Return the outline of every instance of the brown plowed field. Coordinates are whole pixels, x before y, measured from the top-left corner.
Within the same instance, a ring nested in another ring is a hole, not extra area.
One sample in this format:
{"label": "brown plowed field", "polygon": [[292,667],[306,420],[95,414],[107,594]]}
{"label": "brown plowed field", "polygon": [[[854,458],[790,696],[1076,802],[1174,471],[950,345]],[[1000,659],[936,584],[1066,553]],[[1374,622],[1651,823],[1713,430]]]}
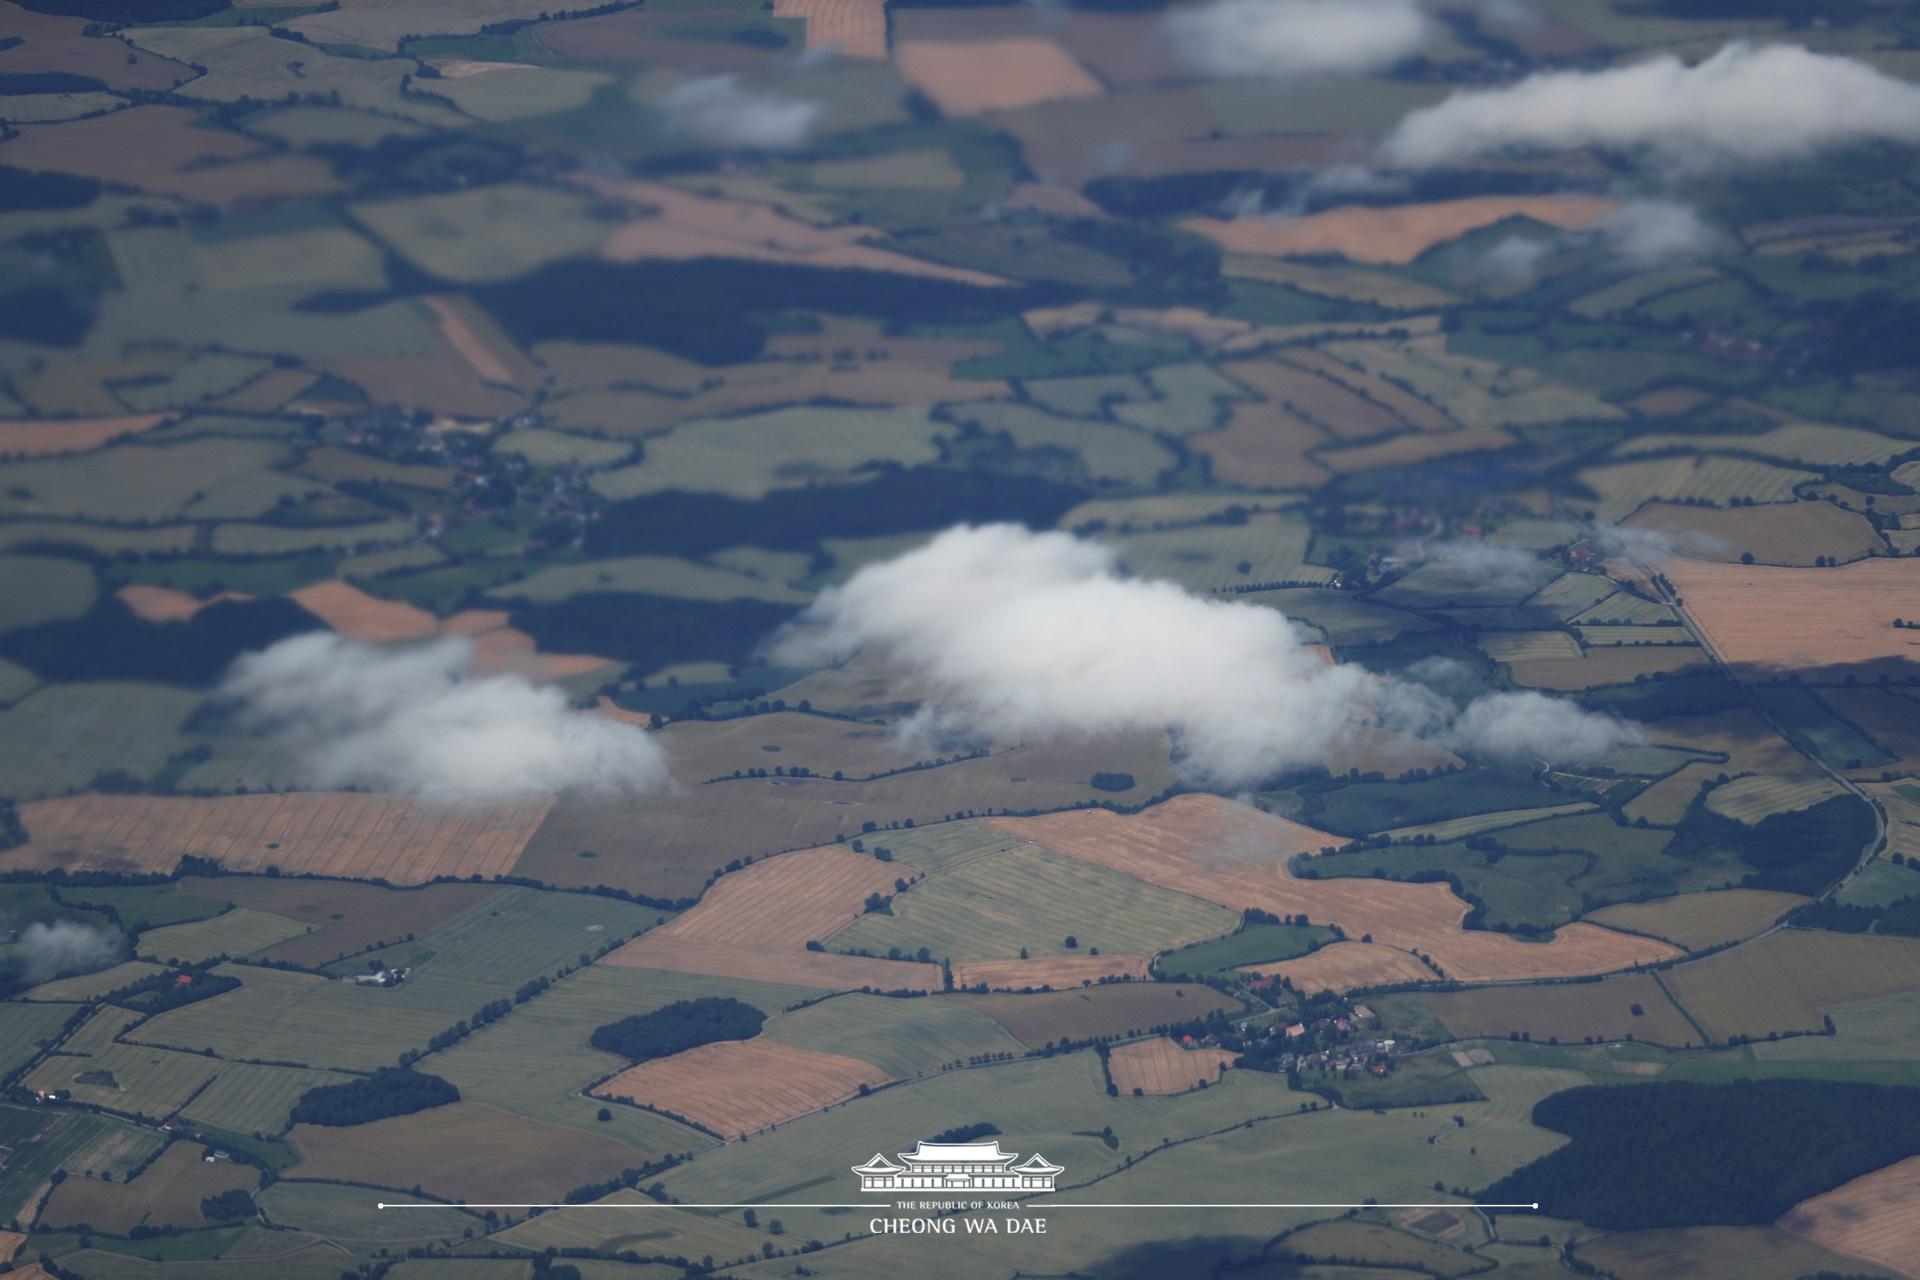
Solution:
{"label": "brown plowed field", "polygon": [[321,583],[290,593],[290,598],[333,630],[351,639],[369,642],[380,642],[423,639],[436,634],[437,624],[433,614],[416,606],[376,598],[344,581],[335,580]]}
{"label": "brown plowed field", "polygon": [[1123,816],[1098,809],[1025,818],[993,818],[1000,828],[1055,850],[1238,910],[1253,906],[1285,916],[1304,913],[1315,923],[1339,923],[1351,937],[1370,933],[1378,943],[1429,954],[1450,978],[1466,982],[1603,973],[1681,954],[1671,945],[1577,923],[1559,929],[1549,943],[1524,942],[1490,931],[1467,931],[1460,927],[1469,906],[1442,883],[1412,884],[1363,879],[1296,880],[1286,869],[1289,856],[1343,843],[1340,839],[1218,796],[1181,795],[1137,815]]}
{"label": "brown plowed field", "polygon": [[129,584],[118,589],[115,594],[137,616],[148,621],[159,622],[186,621],[208,605],[224,601],[245,601],[254,598],[243,593],[222,591],[204,600],[168,587],[145,584]]}
{"label": "brown plowed field", "polygon": [[935,102],[946,116],[958,116],[997,110],[1008,110],[1066,98],[1099,97],[1102,86],[1066,50],[1049,38],[1031,36],[969,41],[903,41],[896,47],[894,61],[901,75]]}
{"label": "brown plowed field", "polygon": [[1909,674],[1920,667],[1920,631],[1893,628],[1894,618],[1920,619],[1920,563],[1909,559],[1874,558],[1837,568],[1805,568],[1717,563],[1671,557],[1659,563],[1697,625],[1724,661],[1739,667],[1776,670],[1804,670],[1847,665],[1859,674]]}
{"label": "brown plowed field", "polygon": [[993,990],[1017,990],[1047,986],[1057,989],[1080,986],[1109,976],[1145,979],[1149,976],[1149,957],[1142,955],[1103,955],[1065,955],[1023,960],[977,961],[952,965],[955,987],[972,987],[984,982]]}
{"label": "brown plowed field", "polygon": [[1346,941],[1327,946],[1307,956],[1292,960],[1243,967],[1247,971],[1270,977],[1286,977],[1302,994],[1323,990],[1345,991],[1358,987],[1395,983],[1435,980],[1436,976],[1430,968],[1408,952],[1379,944]]}
{"label": "brown plowed field", "polygon": [[169,873],[186,854],[213,859],[229,870],[259,872],[273,865],[285,872],[417,884],[442,876],[498,875],[510,871],[553,801],[545,797],[474,810],[435,810],[407,798],[349,793],[295,793],[206,798],[84,795],[29,802],[20,809],[31,841],[0,855],[0,869]]}
{"label": "brown plowed field", "polygon": [[680,1116],[729,1139],[751,1134],[854,1096],[863,1084],[872,1088],[890,1079],[881,1069],[858,1059],[757,1039],[713,1043],[628,1068],[592,1090],[594,1096],[637,1103]]}
{"label": "brown plowed field", "polygon": [[816,987],[941,990],[944,980],[938,966],[808,952],[806,942],[825,939],[859,914],[869,893],[892,894],[900,867],[832,846],[767,859],[721,878],[697,905],[667,924],[640,936],[606,957],[605,963],[782,982]]}
{"label": "brown plowed field", "polygon": [[1920,1277],[1920,1157],[1913,1157],[1855,1179],[1834,1190],[1799,1203],[1778,1221],[1778,1226],[1843,1253],[1868,1259],[1889,1267],[1908,1277]]}
{"label": "brown plowed field", "polygon": [[805,46],[809,51],[831,46],[842,56],[867,59],[885,59],[888,55],[888,22],[886,12],[887,0],[774,0],[773,16],[777,19],[803,19],[806,23]]}
{"label": "brown plowed field", "polygon": [[40,456],[87,451],[120,438],[150,430],[168,418],[168,414],[147,414],[138,416],[17,421],[0,421],[0,456]]}
{"label": "brown plowed field", "polygon": [[1182,1093],[1206,1084],[1216,1083],[1237,1055],[1227,1051],[1213,1048],[1186,1049],[1170,1038],[1160,1037],[1118,1046],[1109,1055],[1109,1069],[1122,1097],[1132,1095],[1136,1089],[1147,1095]]}
{"label": "brown plowed field", "polygon": [[1256,218],[1193,218],[1180,225],[1208,237],[1233,252],[1279,256],[1335,253],[1357,262],[1402,264],[1413,261],[1428,249],[1479,228],[1514,217],[1525,217],[1566,229],[1584,228],[1615,207],[1618,202],[1598,196],[1489,196],[1383,208],[1347,206],[1295,219]]}

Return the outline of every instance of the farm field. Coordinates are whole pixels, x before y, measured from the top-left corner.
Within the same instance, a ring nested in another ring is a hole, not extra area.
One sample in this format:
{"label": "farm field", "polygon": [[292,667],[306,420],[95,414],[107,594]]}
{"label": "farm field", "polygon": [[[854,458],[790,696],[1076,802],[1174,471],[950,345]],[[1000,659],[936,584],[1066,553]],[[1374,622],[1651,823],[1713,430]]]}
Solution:
{"label": "farm field", "polygon": [[1775,1227],[1699,1227],[1645,1230],[1610,1234],[1580,1245],[1576,1256],[1627,1280],[1661,1280],[1678,1275],[1699,1274],[1699,1269],[1732,1266],[1755,1280],[1792,1280],[1822,1271],[1891,1278],[1901,1273],[1877,1268],[1855,1256],[1841,1254]]}
{"label": "farm field", "polygon": [[1132,818],[1095,811],[1027,819],[994,819],[1001,828],[1068,855],[1238,907],[1256,906],[1282,916],[1305,914],[1312,921],[1340,924],[1351,937],[1369,933],[1380,943],[1423,951],[1454,978],[1556,976],[1601,972],[1676,954],[1670,947],[1588,925],[1565,925],[1549,943],[1524,943],[1502,935],[1461,930],[1467,907],[1442,884],[1405,884],[1365,880],[1297,880],[1286,872],[1286,857],[1339,843],[1338,838],[1218,798],[1184,795]]}
{"label": "farm field", "polygon": [[1595,983],[1492,987],[1444,993],[1410,993],[1383,998],[1390,1007],[1405,1007],[1439,1019],[1456,1039],[1505,1038],[1514,1033],[1525,1033],[1537,1042],[1556,1041],[1570,1043],[1627,1038],[1675,1047],[1697,1044],[1700,1037],[1652,975],[1634,974],[1607,978]]}
{"label": "farm field", "polygon": [[224,1065],[210,1084],[191,1099],[184,1109],[190,1119],[234,1133],[277,1133],[285,1128],[293,1105],[309,1089],[343,1083],[351,1078],[340,1073],[235,1062]]}
{"label": "farm field", "polygon": [[1730,889],[1687,894],[1644,902],[1614,904],[1593,912],[1587,918],[1597,923],[1665,939],[1694,952],[1755,935],[1806,900],[1800,895],[1766,890]]}
{"label": "farm field", "polygon": [[842,989],[869,986],[884,990],[906,987],[936,991],[942,986],[938,969],[930,964],[867,959],[808,951],[806,943],[826,938],[859,914],[867,895],[892,893],[897,874],[874,857],[836,848],[822,848],[771,858],[724,878],[691,910],[614,952],[605,963]]}
{"label": "farm field", "polygon": [[1771,814],[1801,810],[1844,793],[1844,788],[1824,775],[1806,775],[1795,777],[1749,775],[1715,787],[1707,793],[1706,807],[1714,812],[1752,826]]}
{"label": "farm field", "polygon": [[124,1236],[136,1226],[198,1228],[208,1225],[200,1209],[201,1199],[230,1190],[251,1191],[259,1181],[258,1171],[244,1164],[203,1162],[207,1147],[182,1141],[173,1143],[160,1157],[129,1181],[117,1182],[71,1177],[55,1188],[42,1211],[41,1223],[54,1227],[85,1223],[104,1233]]}
{"label": "farm field", "polygon": [[923,1000],[904,1000],[851,993],[790,1010],[770,1020],[762,1035],[767,1040],[804,1049],[842,1054],[871,1064],[888,1078],[901,1079],[926,1074],[987,1054],[1022,1054],[1028,1046],[996,1021],[976,997],[945,995]]}
{"label": "farm field", "polygon": [[462,1232],[483,1222],[477,1215],[457,1211],[410,1214],[384,1213],[374,1208],[366,1187],[293,1180],[281,1180],[261,1190],[255,1198],[273,1222],[316,1234],[359,1251],[381,1248],[403,1249],[460,1239]]}
{"label": "farm field", "polygon": [[1651,503],[1623,523],[1630,529],[1669,536],[1686,555],[1701,560],[1725,563],[1738,561],[1749,553],[1761,564],[1810,567],[1822,555],[1846,564],[1876,553],[1884,547],[1874,528],[1861,514],[1820,502],[1796,502],[1788,504],[1729,508]]}
{"label": "farm field", "polygon": [[1037,1048],[1063,1037],[1072,1040],[1106,1036],[1137,1035],[1164,1025],[1201,1018],[1215,1010],[1236,1011],[1239,1003],[1201,984],[1137,983],[1098,985],[1085,989],[1028,995],[953,995],[942,999],[987,1014],[1023,1043]]}
{"label": "farm field", "polygon": [[854,1096],[858,1092],[887,1082],[887,1073],[858,1059],[758,1039],[703,1045],[673,1056],[635,1065],[594,1087],[594,1096],[637,1104],[686,1119],[729,1140],[755,1133]]}
{"label": "farm field", "polygon": [[177,882],[181,895],[218,904],[229,904],[299,922],[310,930],[263,949],[257,958],[306,965],[324,964],[361,949],[429,931],[494,895],[494,887],[444,883],[399,891],[361,883],[234,876],[212,878],[188,876]]}
{"label": "farm field", "polygon": [[296,1125],[287,1140],[302,1159],[288,1172],[294,1177],[327,1181],[362,1180],[354,1175],[376,1171],[380,1185],[404,1190],[417,1186],[436,1198],[486,1203],[510,1200],[518,1194],[553,1200],[575,1186],[612,1176],[632,1163],[632,1149],[612,1139],[535,1123],[477,1103],[458,1102],[409,1115],[346,1128]]}
{"label": "farm field", "polygon": [[1172,1039],[1163,1036],[1116,1046],[1109,1055],[1109,1068],[1122,1096],[1176,1094],[1219,1082],[1235,1055],[1216,1049],[1186,1049]]}
{"label": "farm field", "polygon": [[1219,907],[1025,843],[941,869],[894,898],[888,913],[865,913],[824,939],[831,950],[916,954],[923,946],[935,957],[956,962],[1072,954],[1064,939],[1074,937],[1077,948],[1097,947],[1103,953],[1151,953],[1231,931],[1238,924],[1234,914]]}
{"label": "farm field", "polygon": [[13,1220],[48,1192],[50,1176],[60,1168],[76,1168],[111,1173],[118,1181],[148,1161],[163,1146],[164,1139],[150,1129],[138,1128],[109,1117],[76,1111],[8,1106],[0,1107],[0,1145],[8,1149],[7,1179],[0,1180],[0,1208]]}
{"label": "farm field", "polygon": [[215,798],[103,796],[35,801],[22,814],[34,839],[0,856],[5,867],[169,873],[186,853],[211,859],[230,871],[284,871],[420,883],[439,875],[502,874],[511,870],[553,802],[543,799],[504,804],[474,813],[437,813],[410,799],[362,795],[309,793]]}
{"label": "farm field", "polygon": [[1275,256],[1337,254],[1359,263],[1406,264],[1433,246],[1515,216],[1572,229],[1584,228],[1613,207],[1612,201],[1586,197],[1560,197],[1481,197],[1384,209],[1350,206],[1281,223],[1257,219],[1196,219],[1186,225],[1234,252]]}
{"label": "farm field", "polygon": [[1674,557],[1659,566],[1685,602],[1687,610],[1723,660],[1754,673],[1794,670],[1809,672],[1845,667],[1863,678],[1914,661],[1920,641],[1890,627],[1904,600],[1915,598],[1919,576],[1902,560],[1874,559],[1827,570],[1720,564]]}
{"label": "farm field", "polygon": [[138,948],[144,958],[193,964],[218,956],[245,956],[306,933],[310,927],[298,921],[248,908],[237,908],[207,920],[168,926],[142,935]]}
{"label": "farm field", "polygon": [[1863,1258],[1895,1270],[1908,1269],[1920,1250],[1920,1225],[1912,1211],[1915,1190],[1920,1187],[1920,1158],[1913,1158],[1857,1178],[1835,1190],[1802,1202],[1777,1222],[1781,1228],[1846,1255]]}
{"label": "farm field", "polygon": [[1819,1030],[1825,1007],[1895,992],[1911,985],[1920,969],[1920,944],[1908,939],[1834,934],[1788,928],[1750,945],[1680,965],[1663,976],[1668,988],[1706,1032],[1719,1042],[1733,1035],[1763,1037],[1770,1032]]}

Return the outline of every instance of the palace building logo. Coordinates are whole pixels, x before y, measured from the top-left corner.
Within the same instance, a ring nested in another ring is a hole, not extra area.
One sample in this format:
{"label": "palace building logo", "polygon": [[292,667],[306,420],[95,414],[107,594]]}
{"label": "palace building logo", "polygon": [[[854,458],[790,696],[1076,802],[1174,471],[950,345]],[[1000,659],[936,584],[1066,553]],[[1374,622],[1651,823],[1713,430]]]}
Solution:
{"label": "palace building logo", "polygon": [[1019,1154],[1002,1152],[997,1141],[950,1143],[919,1141],[914,1152],[899,1154],[897,1163],[879,1152],[851,1170],[860,1176],[862,1191],[920,1190],[953,1192],[1004,1191],[1052,1192],[1063,1167],[1049,1163],[1038,1152],[1016,1166]]}

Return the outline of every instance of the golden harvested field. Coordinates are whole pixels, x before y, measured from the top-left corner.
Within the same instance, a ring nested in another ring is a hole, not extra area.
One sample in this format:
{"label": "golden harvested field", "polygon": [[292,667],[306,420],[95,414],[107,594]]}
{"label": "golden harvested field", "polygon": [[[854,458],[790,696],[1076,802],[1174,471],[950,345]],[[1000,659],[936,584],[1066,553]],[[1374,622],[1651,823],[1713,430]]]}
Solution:
{"label": "golden harvested field", "polygon": [[1715,813],[1752,825],[1773,814],[1801,810],[1845,793],[1845,789],[1822,773],[1787,776],[1756,774],[1738,778],[1714,788],[1707,796],[1706,807]]}
{"label": "golden harvested field", "polygon": [[595,1096],[635,1103],[679,1116],[730,1139],[758,1132],[855,1096],[863,1085],[870,1088],[888,1082],[888,1074],[865,1061],[756,1038],[712,1043],[628,1068],[591,1090]]}
{"label": "golden harvested field", "polygon": [[1436,980],[1434,971],[1407,951],[1375,942],[1341,941],[1297,959],[1243,967],[1245,971],[1268,977],[1286,977],[1299,992],[1310,993],[1322,990],[1344,991],[1366,986]]}
{"label": "golden harvested field", "polygon": [[809,952],[805,943],[825,939],[859,914],[869,893],[892,894],[901,869],[870,856],[831,846],[764,859],[715,883],[698,904],[674,920],[633,940],[604,959],[609,964],[785,982],[813,987],[941,990],[943,979],[938,966]]}
{"label": "golden harvested field", "polygon": [[1605,978],[1601,982],[1489,987],[1442,993],[1415,993],[1394,997],[1395,1001],[1414,1004],[1439,1019],[1456,1038],[1506,1037],[1515,1032],[1529,1033],[1536,1043],[1556,1038],[1565,1043],[1578,1043],[1588,1038],[1612,1040],[1627,1037],[1673,1047],[1699,1042],[1700,1037],[1651,974],[1626,974]]}
{"label": "golden harvested field", "polygon": [[1307,455],[1328,442],[1325,434],[1312,423],[1273,403],[1235,404],[1226,427],[1190,436],[1187,445],[1208,459],[1212,476],[1220,482],[1251,488],[1276,489],[1311,487],[1328,478],[1327,469]]}
{"label": "golden harvested field", "polygon": [[102,795],[51,798],[20,806],[31,841],[0,855],[0,865],[8,869],[169,873],[186,853],[212,859],[231,871],[265,871],[270,865],[286,872],[418,884],[440,876],[498,875],[510,872],[553,802],[546,797],[462,812],[431,809],[407,798],[350,793],[293,793],[206,798]]}
{"label": "golden harvested field", "polygon": [[1738,1034],[1762,1037],[1771,1031],[1820,1030],[1825,1006],[1882,995],[1920,984],[1920,940],[1785,929],[1755,942],[1675,967],[1664,978],[1673,995],[1717,1042]]}
{"label": "golden harvested field", "polygon": [[992,990],[1017,990],[1045,987],[1061,989],[1097,982],[1105,977],[1127,977],[1145,980],[1149,975],[1150,957],[1143,955],[1103,955],[1060,955],[1030,959],[972,961],[954,964],[952,970],[956,987],[974,987],[984,982]]}
{"label": "golden harvested field", "polygon": [[222,591],[202,599],[168,587],[144,584],[129,584],[119,588],[114,594],[137,616],[148,621],[159,622],[186,621],[208,605],[224,601],[245,601],[254,598],[243,593]]}
{"label": "golden harvested field", "polygon": [[1093,809],[1028,818],[994,818],[993,824],[1053,849],[1236,909],[1256,906],[1283,916],[1305,913],[1314,923],[1339,923],[1351,937],[1370,933],[1381,944],[1424,952],[1454,980],[1477,981],[1601,973],[1680,954],[1668,945],[1578,923],[1562,927],[1548,943],[1522,942],[1506,935],[1460,928],[1468,906],[1443,883],[1415,884],[1353,879],[1295,880],[1286,869],[1288,857],[1343,843],[1340,839],[1220,797],[1184,794],[1132,817]]}
{"label": "golden harvested field", "polygon": [[1510,667],[1515,683],[1529,687],[1559,690],[1575,690],[1632,682],[1640,675],[1692,673],[1709,669],[1709,660],[1697,646],[1689,645],[1595,647],[1578,658],[1547,658],[1516,661]]}
{"label": "golden harvested field", "polygon": [[1703,785],[1713,783],[1719,774],[1726,771],[1723,766],[1709,762],[1696,762],[1684,766],[1656,782],[1627,802],[1623,810],[1629,819],[1637,820],[1643,817],[1652,824],[1673,825],[1682,819]]}
{"label": "golden harvested field", "polygon": [[1617,206],[1617,201],[1599,197],[1570,195],[1562,196],[1491,196],[1391,207],[1346,206],[1295,219],[1247,217],[1230,219],[1193,218],[1180,225],[1212,239],[1231,252],[1272,256],[1339,254],[1355,262],[1409,264],[1429,249],[1484,226],[1520,216],[1565,229],[1583,229]]}
{"label": "golden harvested field", "polygon": [[1717,563],[1667,556],[1657,566],[1670,579],[1690,616],[1722,659],[1732,665],[1758,670],[1801,670],[1841,666],[1852,668],[1863,678],[1882,670],[1907,675],[1920,660],[1920,631],[1893,629],[1894,618],[1920,618],[1920,561],[1875,558],[1836,568],[1795,568]]}
{"label": "golden harvested field", "polygon": [[128,416],[74,419],[0,421],[0,456],[25,457],[80,452],[96,448],[118,439],[150,430],[169,419],[167,414],[144,414]]}
{"label": "golden harvested field", "polygon": [[1754,935],[1773,925],[1784,914],[1808,900],[1802,895],[1768,890],[1730,889],[1685,894],[1646,902],[1617,904],[1589,914],[1586,918],[1596,923],[1659,937],[1694,952]]}
{"label": "golden harvested field", "polygon": [[601,246],[600,255],[613,262],[714,257],[896,272],[981,286],[1007,285],[1007,280],[981,272],[929,263],[876,245],[881,233],[864,226],[818,228],[765,206],[698,195],[659,183],[585,176],[577,181],[607,199],[618,199],[656,212],[620,226]]}
{"label": "golden harvested field", "polygon": [[904,40],[894,50],[894,63],[902,76],[931,99],[946,116],[957,116],[1016,109],[1058,99],[1097,97],[1103,93],[1101,85],[1061,45],[1046,37],[1030,36],[967,41]]}
{"label": "golden harvested field", "polygon": [[1109,1057],[1109,1066],[1114,1082],[1124,1098],[1138,1092],[1148,1095],[1178,1094],[1219,1080],[1237,1055],[1227,1051],[1210,1048],[1186,1049],[1170,1038],[1163,1036],[1114,1047]]}
{"label": "golden harvested field", "polygon": [[1743,553],[1750,553],[1763,564],[1811,566],[1817,557],[1830,556],[1844,562],[1859,559],[1882,545],[1876,530],[1861,514],[1824,502],[1798,502],[1734,508],[1704,507],[1658,503],[1647,505],[1623,523],[1629,528],[1672,535],[1689,556],[1709,561],[1738,562]]}
{"label": "golden harvested field", "polygon": [[351,639],[375,643],[429,638],[437,632],[437,622],[432,614],[418,607],[400,602],[379,599],[342,580],[332,580],[291,592],[289,598],[337,632]]}
{"label": "golden harvested field", "polygon": [[841,56],[866,59],[885,59],[888,55],[886,0],[774,0],[773,15],[776,19],[800,19],[806,22],[805,48],[815,50],[830,47]]}
{"label": "golden harvested field", "polygon": [[938,997],[972,1007],[991,1016],[1019,1040],[1035,1048],[1062,1038],[1081,1040],[1097,1037],[1143,1034],[1156,1027],[1194,1020],[1217,1010],[1232,1012],[1241,1008],[1238,1002],[1204,985],[1137,981],[1033,995],[949,995]]}
{"label": "golden harvested field", "polygon": [[136,1225],[155,1227],[175,1226],[190,1230],[208,1225],[200,1210],[201,1199],[234,1189],[251,1191],[259,1184],[260,1174],[253,1166],[230,1162],[204,1163],[206,1148],[193,1142],[175,1142],[152,1164],[128,1182],[110,1182],[94,1178],[70,1177],[52,1190],[38,1224],[52,1229],[84,1223],[104,1233],[124,1236]]}
{"label": "golden harvested field", "polygon": [[1913,1157],[1853,1180],[1832,1191],[1799,1203],[1775,1225],[1845,1254],[1866,1258],[1909,1276],[1920,1277],[1920,1156]]}
{"label": "golden harvested field", "polygon": [[1449,432],[1407,433],[1390,440],[1373,444],[1325,450],[1317,456],[1326,467],[1341,475],[1388,466],[1407,466],[1452,454],[1505,449],[1515,443],[1514,436],[1492,425],[1474,425]]}
{"label": "golden harvested field", "polygon": [[582,1184],[611,1177],[636,1163],[636,1150],[610,1137],[535,1122],[473,1102],[463,1101],[353,1127],[294,1126],[287,1139],[302,1159],[288,1174],[298,1178],[363,1183],[371,1174],[382,1186],[403,1190],[419,1187],[434,1198],[479,1202],[549,1201]]}

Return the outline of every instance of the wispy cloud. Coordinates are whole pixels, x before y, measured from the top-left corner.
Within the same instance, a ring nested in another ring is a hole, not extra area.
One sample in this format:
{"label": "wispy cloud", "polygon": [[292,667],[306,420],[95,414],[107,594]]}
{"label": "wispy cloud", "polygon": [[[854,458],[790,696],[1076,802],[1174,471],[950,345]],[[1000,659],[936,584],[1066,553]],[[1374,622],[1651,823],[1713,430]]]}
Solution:
{"label": "wispy cloud", "polygon": [[1382,153],[1393,164],[1407,169],[1449,165],[1513,149],[1564,149],[1590,146],[1649,150],[1664,160],[1683,164],[1752,163],[1808,156],[1833,146],[1873,139],[1920,141],[1920,88],[1844,56],[1815,53],[1795,45],[1756,46],[1736,41],[1695,66],[1669,54],[1606,70],[1540,72],[1504,88],[1458,92],[1438,105],[1411,113],[1386,137]]}
{"label": "wispy cloud", "polygon": [[380,647],[350,642],[325,632],[293,637],[237,661],[222,690],[245,705],[248,723],[287,739],[302,760],[305,786],[363,788],[418,795],[441,802],[468,803],[529,794],[633,794],[659,789],[670,782],[665,753],[642,729],[570,707],[560,690],[534,685],[516,674],[471,678],[472,643],[458,636],[418,646]]}
{"label": "wispy cloud", "polygon": [[63,920],[50,923],[30,923],[12,942],[0,947],[0,969],[11,970],[26,984],[35,984],[68,974],[87,972],[105,967],[119,959],[125,950],[124,938],[116,929],[91,926],[81,922]]}
{"label": "wispy cloud", "polygon": [[1565,703],[1551,732],[1517,727],[1542,719],[1533,703],[1486,706],[1470,719],[1424,685],[1380,677],[1355,665],[1326,663],[1282,614],[1262,606],[1197,597],[1174,583],[1125,578],[1110,548],[1061,533],[998,525],[953,528],[919,549],[862,569],[841,586],[830,589],[773,646],[778,661],[800,664],[830,663],[864,649],[909,676],[925,700],[909,730],[1020,740],[1098,737],[1129,730],[1169,730],[1186,775],[1211,786],[1242,787],[1294,767],[1320,765],[1359,729],[1378,724],[1504,757],[1539,746],[1563,763],[1632,737],[1631,728]]}
{"label": "wispy cloud", "polygon": [[1191,70],[1212,77],[1256,77],[1363,72],[1387,67],[1418,52],[1429,35],[1429,20],[1413,0],[1213,0],[1170,10],[1165,24],[1175,55]]}
{"label": "wispy cloud", "polygon": [[748,88],[733,74],[720,74],[687,81],[667,92],[658,102],[673,130],[706,145],[731,149],[784,150],[806,145],[823,110],[818,103],[778,92]]}

